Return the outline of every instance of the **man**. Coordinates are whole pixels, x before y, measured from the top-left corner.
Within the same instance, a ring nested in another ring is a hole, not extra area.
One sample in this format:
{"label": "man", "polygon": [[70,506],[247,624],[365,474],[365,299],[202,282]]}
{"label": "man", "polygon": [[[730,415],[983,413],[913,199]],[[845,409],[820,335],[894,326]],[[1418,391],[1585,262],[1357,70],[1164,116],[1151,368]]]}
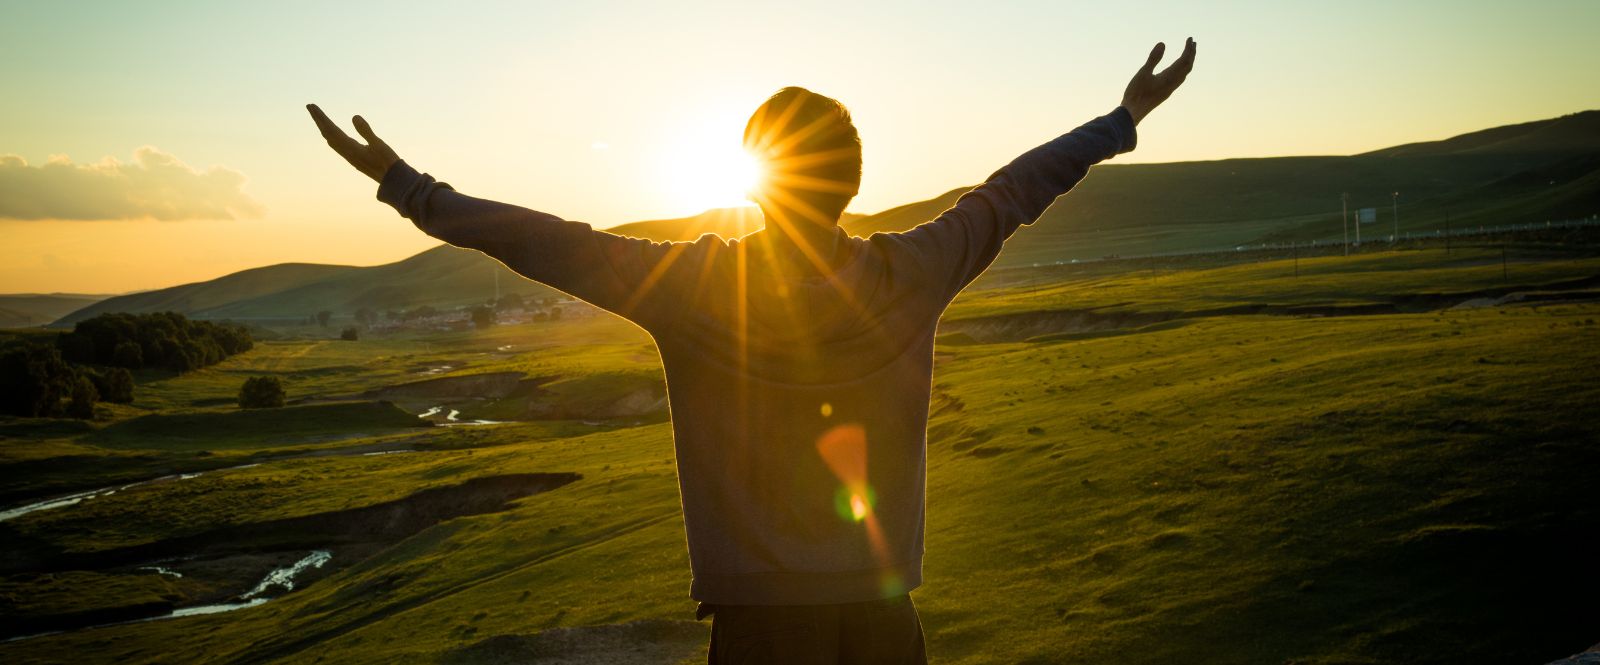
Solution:
{"label": "man", "polygon": [[1081,180],[1093,164],[1135,147],[1135,125],[1179,86],[1193,66],[1196,44],[1191,38],[1175,64],[1155,74],[1165,46],[1157,43],[1115,110],[1016,158],[934,220],[904,232],[852,238],[836,224],[860,186],[861,144],[846,109],[836,101],[800,88],[784,88],[756,110],[745,130],[745,146],[763,162],[766,175],[751,193],[766,217],[766,228],[743,238],[661,243],[609,234],[549,214],[463,195],[400,160],[359,115],[353,121],[366,146],[346,136],[314,104],[307,107],[332,148],[379,184],[378,196],[433,237],[495,257],[515,271],[627,318],[653,335],[665,367],[692,574],[691,595],[712,618],[711,663],[924,663],[922,628],[908,592],[921,584],[926,436],[936,323],[949,302],[994,260],[1006,238]]}

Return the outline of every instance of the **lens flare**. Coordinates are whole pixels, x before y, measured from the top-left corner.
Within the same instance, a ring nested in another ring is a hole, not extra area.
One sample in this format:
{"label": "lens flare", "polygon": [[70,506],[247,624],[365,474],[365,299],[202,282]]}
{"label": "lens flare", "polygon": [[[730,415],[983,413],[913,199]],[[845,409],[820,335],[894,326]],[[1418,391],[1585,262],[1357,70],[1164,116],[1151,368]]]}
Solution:
{"label": "lens flare", "polygon": [[861,521],[868,515],[869,507],[865,498],[859,494],[852,494],[850,501],[851,514],[855,521]]}

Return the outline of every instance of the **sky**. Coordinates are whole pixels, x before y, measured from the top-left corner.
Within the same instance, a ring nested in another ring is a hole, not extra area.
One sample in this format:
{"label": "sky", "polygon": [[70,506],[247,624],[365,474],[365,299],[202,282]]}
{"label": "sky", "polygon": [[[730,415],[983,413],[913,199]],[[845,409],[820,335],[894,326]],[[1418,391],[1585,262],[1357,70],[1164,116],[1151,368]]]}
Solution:
{"label": "sky", "polygon": [[1188,35],[1200,43],[1196,67],[1185,86],[1139,126],[1139,148],[1118,161],[1154,162],[1352,153],[1600,107],[1599,3],[1592,0],[1261,2],[756,2],[31,2],[0,1],[0,292],[118,293],[208,279],[251,267],[286,261],[370,265],[397,260],[438,244],[375,199],[376,186],[329,151],[303,109],[313,101],[348,128],[350,115],[361,113],[404,160],[469,194],[506,201],[603,227],[739,204],[738,188],[720,177],[751,111],[780,86],[801,85],[842,100],[850,108],[863,138],[864,176],[853,212],[871,213],[977,183],[1013,156],[1118,106],[1124,85],[1157,40],[1169,44],[1169,62]]}

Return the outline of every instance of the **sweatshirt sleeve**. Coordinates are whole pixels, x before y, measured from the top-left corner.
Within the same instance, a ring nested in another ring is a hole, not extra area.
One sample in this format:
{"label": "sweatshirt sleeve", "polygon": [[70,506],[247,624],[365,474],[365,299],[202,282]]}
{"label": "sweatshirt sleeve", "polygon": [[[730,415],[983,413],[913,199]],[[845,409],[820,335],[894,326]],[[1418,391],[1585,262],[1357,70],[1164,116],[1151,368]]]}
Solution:
{"label": "sweatshirt sleeve", "polygon": [[999,253],[1005,240],[1023,224],[1031,224],[1060,196],[1076,185],[1094,164],[1136,147],[1135,125],[1127,109],[1120,107],[1025,153],[991,175],[984,183],[962,195],[952,207],[933,220],[896,235],[915,273],[928,282],[946,303],[987,268]]}
{"label": "sweatshirt sleeve", "polygon": [[634,321],[648,329],[661,322],[664,313],[672,310],[664,293],[669,285],[663,276],[682,252],[694,247],[694,243],[659,243],[594,230],[589,224],[564,220],[550,214],[457,193],[451,186],[400,161],[387,171],[378,188],[377,199],[391,206],[427,234],[455,246],[478,250],[499,261],[515,272]]}

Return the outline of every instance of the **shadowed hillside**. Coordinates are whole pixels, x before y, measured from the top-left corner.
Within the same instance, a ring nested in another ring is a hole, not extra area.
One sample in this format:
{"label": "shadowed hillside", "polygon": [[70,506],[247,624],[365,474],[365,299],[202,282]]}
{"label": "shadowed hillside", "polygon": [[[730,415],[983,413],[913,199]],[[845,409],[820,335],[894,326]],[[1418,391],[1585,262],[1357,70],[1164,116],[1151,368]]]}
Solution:
{"label": "shadowed hillside", "polygon": [[524,279],[477,251],[441,245],[398,262],[368,267],[338,266],[310,264],[282,264],[243,271],[212,280],[109,299],[73,313],[51,324],[62,328],[105,311],[131,312],[178,311],[193,318],[247,321],[300,320],[322,309],[343,317],[364,306],[378,311],[431,305],[437,307],[479,303],[494,295],[497,272],[500,293],[537,297],[553,295],[551,289]]}
{"label": "shadowed hillside", "polygon": [[[605,230],[614,234],[651,239],[657,241],[692,241],[707,233],[729,238],[741,237],[764,227],[764,218],[758,207],[753,206],[713,209],[691,217],[637,222],[611,227]],[[850,223],[867,216],[846,212],[842,221],[848,230]]]}
{"label": "shadowed hillside", "polygon": [[[1400,233],[1430,233],[1442,229],[1446,214],[1459,227],[1581,218],[1600,213],[1600,111],[1588,111],[1558,118],[1484,130],[1440,141],[1405,145],[1358,155],[1263,158],[1156,164],[1103,164],[1031,226],[1023,228],[996,263],[1004,267],[1102,257],[1219,249],[1266,242],[1335,241],[1343,235],[1340,194],[1349,193],[1351,209],[1377,207],[1378,223],[1363,226],[1369,238],[1386,237],[1393,228],[1391,193],[1399,192]],[[903,230],[934,217],[953,203],[965,188],[854,221],[845,227],[857,235]]]}
{"label": "shadowed hillside", "polygon": [[[915,598],[936,663],[1546,663],[1594,644],[1600,583],[1592,563],[1600,517],[1589,483],[1600,449],[1589,415],[1600,396],[1592,368],[1600,361],[1600,258],[1592,251],[1521,252],[1507,268],[1496,247],[1370,252],[1167,271],[1115,260],[1070,267],[1048,283],[967,289],[940,324],[927,435],[927,560]],[[0,420],[0,478],[0,636],[35,636],[0,643],[0,662],[271,663],[704,663],[707,624],[693,622],[678,479],[664,406],[623,414],[614,408],[643,385],[652,401],[665,395],[659,358],[647,333],[616,318],[597,316],[339,342],[323,339],[272,340],[199,372],[142,377],[134,399],[94,421]],[[277,375],[296,404],[279,409],[235,409],[241,377]]]}
{"label": "shadowed hillside", "polygon": [[[1377,208],[1377,223],[1361,227],[1367,240],[1385,241],[1395,228],[1392,194],[1397,191],[1400,234],[1435,234],[1448,220],[1459,228],[1582,218],[1600,213],[1600,111],[1587,111],[1558,118],[1489,129],[1439,141],[1409,144],[1352,156],[1277,157],[1155,164],[1104,164],[1019,234],[995,262],[1000,268],[1052,264],[1105,257],[1217,250],[1264,243],[1337,242],[1344,232],[1340,195],[1348,193],[1350,209]],[[323,309],[344,317],[361,306],[378,310],[474,304],[494,294],[497,271],[500,292],[542,297],[554,292],[521,278],[477,252],[442,246],[395,263],[369,267],[285,264],[247,270],[214,280],[108,299],[60,319],[59,327],[107,311],[143,312],[172,310],[197,318],[249,321],[298,320]],[[757,208],[718,208],[692,217],[631,223],[607,229],[613,233],[662,241],[690,241],[706,233],[739,238],[764,224]],[[935,217],[969,189],[963,188],[868,216],[847,215],[842,226],[856,236],[905,230]]]}
{"label": "shadowed hillside", "polygon": [[47,324],[65,315],[104,299],[104,295],[51,293],[53,294],[22,294],[0,295],[0,328],[13,328],[37,326]]}
{"label": "shadowed hillside", "polygon": [[360,269],[352,266],[286,263],[245,270],[210,280],[109,298],[71,313],[51,325],[66,326],[105,312],[146,313],[164,311],[175,311],[197,318],[209,318],[204,314],[214,308],[242,300],[269,294]]}

